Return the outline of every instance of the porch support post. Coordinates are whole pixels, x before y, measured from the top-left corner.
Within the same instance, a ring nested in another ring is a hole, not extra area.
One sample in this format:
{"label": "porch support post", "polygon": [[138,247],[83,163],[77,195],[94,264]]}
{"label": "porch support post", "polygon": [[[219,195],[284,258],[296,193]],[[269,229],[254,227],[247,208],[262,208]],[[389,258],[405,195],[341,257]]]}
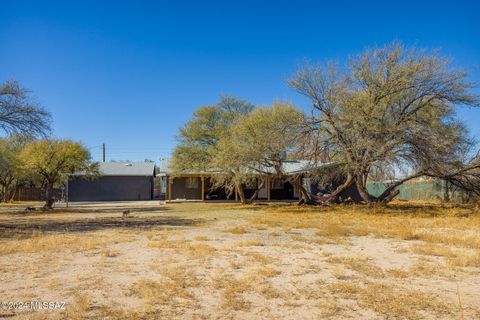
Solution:
{"label": "porch support post", "polygon": [[267,196],[267,201],[270,201],[271,199],[270,183],[270,177],[268,174],[266,177]]}
{"label": "porch support post", "polygon": [[168,196],[168,200],[171,201],[171,185],[173,182],[172,177],[168,176],[167,175],[167,180]]}
{"label": "porch support post", "polygon": [[201,179],[201,200],[204,201],[204,193],[205,189],[204,182],[204,177],[202,174]]}

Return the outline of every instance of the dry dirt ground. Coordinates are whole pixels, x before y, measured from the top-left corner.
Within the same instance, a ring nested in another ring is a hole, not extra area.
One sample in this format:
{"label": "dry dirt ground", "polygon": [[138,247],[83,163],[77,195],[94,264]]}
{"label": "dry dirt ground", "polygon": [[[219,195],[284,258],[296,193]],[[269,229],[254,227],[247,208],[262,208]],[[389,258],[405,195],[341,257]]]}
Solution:
{"label": "dry dirt ground", "polygon": [[[10,310],[11,304],[0,309],[0,318],[24,319],[249,319],[480,319],[480,214],[472,212],[472,208],[435,204],[397,202],[387,207],[346,206],[324,207],[301,207],[290,204],[251,205],[195,203],[162,204],[158,202],[143,203],[85,204],[64,209],[58,208],[52,213],[24,213],[25,204],[0,207],[0,302],[65,302],[64,309],[40,310]],[[121,217],[126,207],[132,211],[128,217]]]}

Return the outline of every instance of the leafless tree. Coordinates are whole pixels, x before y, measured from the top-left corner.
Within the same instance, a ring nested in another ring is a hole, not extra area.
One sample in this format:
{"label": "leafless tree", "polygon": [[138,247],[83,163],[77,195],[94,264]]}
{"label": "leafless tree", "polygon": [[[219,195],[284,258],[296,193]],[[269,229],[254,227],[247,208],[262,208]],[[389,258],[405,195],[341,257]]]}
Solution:
{"label": "leafless tree", "polygon": [[44,136],[50,132],[50,114],[30,97],[28,90],[20,86],[18,82],[14,81],[8,81],[0,86],[0,130],[8,134],[21,134],[33,136]]}
{"label": "leafless tree", "polygon": [[[467,73],[452,68],[448,59],[439,56],[437,52],[430,53],[412,48],[406,48],[397,42],[381,48],[368,49],[362,54],[352,59],[349,68],[342,69],[332,63],[324,67],[307,65],[296,73],[289,83],[292,88],[312,101],[312,111],[308,127],[309,137],[315,137],[306,153],[310,152],[310,157],[318,157],[319,152],[343,166],[346,178],[345,182],[332,193],[333,199],[346,189],[354,185],[365,202],[388,202],[398,194],[396,187],[405,182],[424,175],[440,178],[473,190],[478,186],[478,162],[465,162],[465,156],[472,147],[472,143],[463,124],[454,117],[455,108],[461,105],[479,106],[479,97],[470,92],[474,85],[466,80]],[[410,174],[393,184],[379,197],[374,197],[367,192],[367,181],[378,168],[396,165],[407,165],[412,169]]]}

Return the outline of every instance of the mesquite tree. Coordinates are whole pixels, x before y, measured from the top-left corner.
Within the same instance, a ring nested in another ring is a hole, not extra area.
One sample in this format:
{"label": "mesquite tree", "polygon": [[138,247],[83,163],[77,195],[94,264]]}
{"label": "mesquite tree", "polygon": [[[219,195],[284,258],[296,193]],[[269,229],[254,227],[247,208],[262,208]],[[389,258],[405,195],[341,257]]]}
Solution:
{"label": "mesquite tree", "polygon": [[287,154],[293,154],[297,149],[298,141],[301,137],[305,121],[305,115],[291,104],[277,102],[271,107],[258,108],[240,119],[231,129],[228,136],[226,136],[220,141],[218,150],[213,159],[213,166],[219,169],[221,175],[229,176],[235,182],[247,183],[252,180],[258,180],[256,191],[248,201],[240,194],[241,202],[250,202],[254,200],[265,183],[263,177],[269,175],[275,177],[285,178],[300,191],[304,200],[309,201],[309,196],[301,183],[300,175],[285,175],[283,163]]}
{"label": "mesquite tree", "polygon": [[[229,166],[229,170],[220,173],[213,164],[215,156],[218,160],[218,152],[220,141],[230,134],[230,130],[231,126],[238,122],[240,118],[252,111],[255,107],[249,102],[230,96],[222,97],[217,104],[201,107],[194,112],[193,117],[181,128],[177,139],[178,143],[173,152],[173,157],[171,163],[171,168],[174,172],[197,171],[212,171],[213,177],[214,185],[218,187],[222,186],[230,193],[237,192],[244,202],[243,187],[248,181],[234,174],[236,169],[233,163]],[[224,164],[229,160],[225,157]]]}
{"label": "mesquite tree", "polygon": [[98,173],[98,163],[90,163],[90,153],[82,144],[68,140],[55,140],[47,139],[32,142],[25,146],[20,155],[20,158],[23,164],[23,170],[30,173],[39,180],[45,192],[45,209],[51,209],[54,202],[54,196],[53,191],[56,186],[61,186],[68,178],[68,174],[72,174],[76,172],[83,172],[88,176],[96,176]]}
{"label": "mesquite tree", "polygon": [[45,135],[50,131],[50,114],[31,98],[28,90],[20,86],[18,82],[14,81],[8,81],[0,86],[0,130],[8,134],[20,134],[32,136]]}
{"label": "mesquite tree", "polygon": [[221,97],[220,102],[214,105],[204,106],[194,111],[193,118],[180,128],[177,138],[178,143],[173,152],[173,158],[171,164],[173,170],[177,172],[193,170],[200,171],[211,169],[211,163],[212,157],[215,153],[215,149],[219,141],[224,135],[228,134],[229,127],[238,120],[241,116],[249,113],[255,107],[247,101],[230,96]]}
{"label": "mesquite tree", "polygon": [[[341,164],[347,180],[332,195],[333,201],[345,189],[355,184],[364,201],[368,203],[377,201],[388,202],[399,193],[394,189],[402,183],[423,175],[447,179],[455,183],[478,187],[478,162],[466,159],[473,145],[463,124],[455,118],[455,107],[463,105],[479,106],[479,98],[470,92],[474,85],[466,80],[467,74],[452,67],[449,61],[435,53],[405,47],[397,42],[384,47],[369,49],[351,60],[349,67],[343,69],[330,63],[325,67],[307,65],[298,71],[288,83],[293,89],[310,99],[312,103],[312,113],[307,129],[311,144],[305,144],[305,153],[312,157],[322,156]],[[411,172],[389,188],[377,198],[370,195],[366,188],[367,180],[377,166],[408,166]]]}
{"label": "mesquite tree", "polygon": [[0,202],[5,202],[12,201],[15,196],[19,186],[27,180],[27,176],[22,169],[22,163],[20,159],[20,153],[23,148],[30,140],[28,137],[16,135],[5,139],[0,138]]}

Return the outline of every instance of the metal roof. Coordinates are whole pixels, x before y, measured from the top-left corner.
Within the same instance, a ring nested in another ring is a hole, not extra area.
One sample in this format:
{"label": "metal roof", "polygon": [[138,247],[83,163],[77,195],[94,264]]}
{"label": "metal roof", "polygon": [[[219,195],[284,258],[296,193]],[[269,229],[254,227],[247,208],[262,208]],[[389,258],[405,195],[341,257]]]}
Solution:
{"label": "metal roof", "polygon": [[[334,163],[323,163],[315,162],[308,160],[283,160],[281,171],[285,174],[296,174],[324,168],[334,165]],[[270,167],[261,169],[261,171],[267,172],[271,174],[275,174],[275,169]]]}
{"label": "metal roof", "polygon": [[335,163],[323,163],[315,162],[308,160],[285,160],[282,164],[282,171],[286,173],[287,174],[292,174],[311,171],[312,170],[324,168],[329,167],[333,165],[335,165]]}
{"label": "metal roof", "polygon": [[[282,172],[287,175],[292,174],[296,174],[329,167],[336,164],[332,162],[328,163],[323,163],[306,160],[284,160],[282,163]],[[177,174],[211,174],[219,171],[212,170],[210,171],[184,171]],[[262,168],[258,171],[271,174],[275,174],[275,169],[271,167],[266,168]],[[253,174],[259,174],[256,170],[251,169]],[[166,175],[176,174],[175,173],[167,172]]]}
{"label": "metal roof", "polygon": [[151,162],[99,162],[99,171],[102,176],[154,176],[155,163]]}

